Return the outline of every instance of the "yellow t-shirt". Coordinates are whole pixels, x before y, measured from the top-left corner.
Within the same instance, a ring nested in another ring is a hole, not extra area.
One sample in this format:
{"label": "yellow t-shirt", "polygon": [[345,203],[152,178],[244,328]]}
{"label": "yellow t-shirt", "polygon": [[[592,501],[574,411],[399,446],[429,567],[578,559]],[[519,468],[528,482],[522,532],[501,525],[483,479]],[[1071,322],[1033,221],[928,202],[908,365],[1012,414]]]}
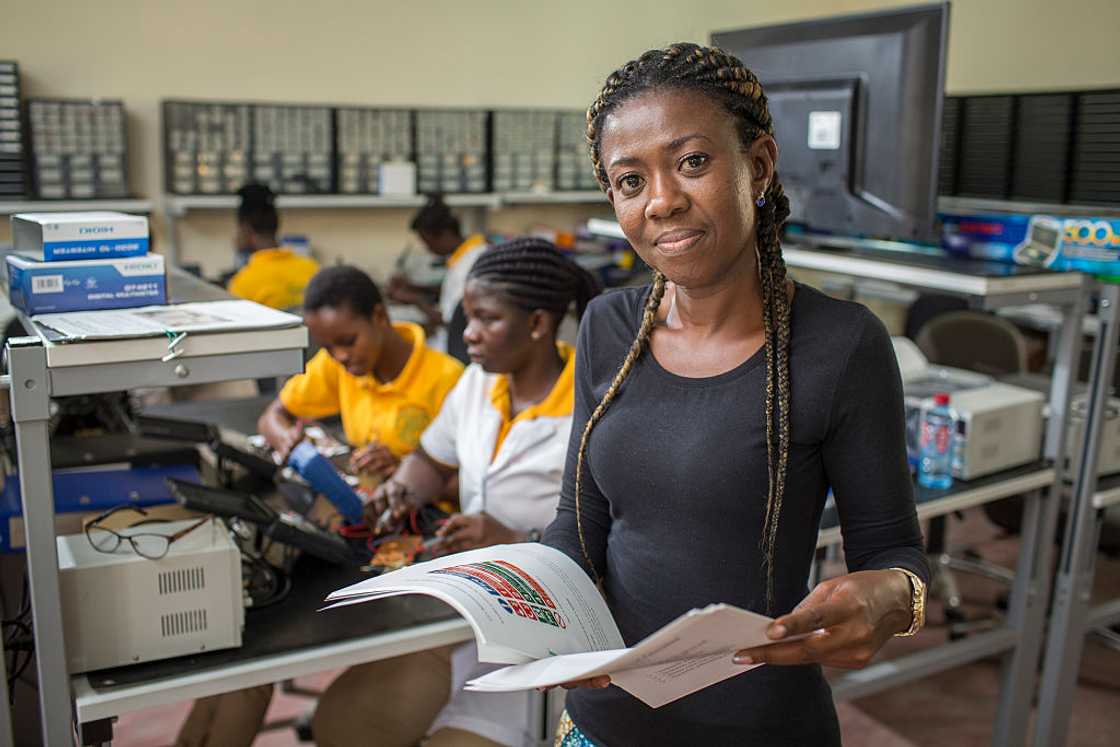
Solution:
{"label": "yellow t-shirt", "polygon": [[462,363],[425,345],[423,328],[413,323],[393,323],[394,329],[412,343],[413,349],[399,377],[383,384],[371,375],[357,377],[348,372],[323,349],[318,352],[307,365],[305,372],[290,379],[279,394],[280,401],[289,412],[297,417],[312,419],[340,414],[348,442],[356,447],[378,442],[385,444],[395,456],[401,457],[415,449],[423,432],[438,412],[447,394],[454,386],[463,370]]}
{"label": "yellow t-shirt", "polygon": [[305,287],[321,267],[313,259],[297,254],[288,248],[274,248],[255,251],[245,266],[230,280],[228,290],[233,295],[277,309],[296,309],[302,305]]}

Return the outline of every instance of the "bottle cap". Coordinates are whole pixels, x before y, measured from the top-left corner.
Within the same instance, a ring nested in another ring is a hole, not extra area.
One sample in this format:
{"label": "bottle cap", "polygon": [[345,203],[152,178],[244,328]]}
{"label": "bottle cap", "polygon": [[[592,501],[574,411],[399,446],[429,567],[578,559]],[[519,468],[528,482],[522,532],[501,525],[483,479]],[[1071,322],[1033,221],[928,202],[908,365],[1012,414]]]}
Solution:
{"label": "bottle cap", "polygon": [[939,392],[934,394],[934,402],[936,406],[942,406],[950,404],[950,394],[943,392]]}

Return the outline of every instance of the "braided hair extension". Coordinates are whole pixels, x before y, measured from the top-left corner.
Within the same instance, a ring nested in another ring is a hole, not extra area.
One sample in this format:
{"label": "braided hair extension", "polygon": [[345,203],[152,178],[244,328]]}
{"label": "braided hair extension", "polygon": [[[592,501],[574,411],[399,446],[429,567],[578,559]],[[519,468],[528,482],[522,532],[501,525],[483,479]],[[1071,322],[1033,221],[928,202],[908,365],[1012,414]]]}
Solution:
{"label": "braided hair extension", "polygon": [[562,317],[575,303],[577,318],[582,316],[590,300],[602,290],[600,283],[592,274],[558,251],[552,243],[542,239],[529,237],[516,239],[487,250],[479,256],[468,274],[468,280],[477,280],[505,295],[518,307],[529,312],[540,309]]}
{"label": "braided hair extension", "polygon": [[[760,81],[739,59],[719,49],[679,42],[664,49],[648,51],[612,73],[587,111],[586,137],[593,169],[600,186],[606,191],[609,182],[600,155],[601,131],[607,115],[635,96],[652,90],[681,89],[699,91],[719,102],[735,120],[743,149],[748,148],[760,135],[773,134],[773,122]],[[788,468],[790,441],[790,306],[786,288],[787,273],[780,246],[780,231],[789,214],[789,204],[776,173],[764,193],[765,203],[757,210],[756,237],[757,267],[761,291],[767,370],[765,396],[768,490],[761,544],[766,572],[766,610],[773,610],[774,564],[776,540]],[[602,416],[649,341],[667,280],[661,272],[655,272],[652,287],[635,340],[611,385],[591,415],[582,434],[576,467],[575,492],[577,527],[584,557],[596,581],[600,578],[584,543],[580,513],[582,470],[591,431]]]}

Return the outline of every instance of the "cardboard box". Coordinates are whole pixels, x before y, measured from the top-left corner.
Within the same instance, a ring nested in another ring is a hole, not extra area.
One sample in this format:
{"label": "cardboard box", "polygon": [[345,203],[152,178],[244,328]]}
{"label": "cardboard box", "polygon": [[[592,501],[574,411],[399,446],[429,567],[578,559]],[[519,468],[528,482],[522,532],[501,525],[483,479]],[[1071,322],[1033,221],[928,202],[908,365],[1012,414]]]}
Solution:
{"label": "cardboard box", "polygon": [[973,258],[1044,267],[1061,271],[1076,271],[1108,276],[1120,276],[1120,220],[1090,217],[1062,217],[1040,214],[989,214],[967,215],[942,214],[942,245],[947,251]]}
{"label": "cardboard box", "polygon": [[7,256],[9,299],[12,305],[31,315],[43,313],[125,308],[166,303],[166,278],[164,261],[162,255],[151,254],[138,257],[76,261],[41,262],[16,255]]}
{"label": "cardboard box", "polygon": [[31,257],[40,258],[46,262],[91,259],[106,259],[141,256],[149,252],[149,228],[147,217],[107,211],[102,212],[48,213],[23,213],[13,215],[11,219],[13,241],[16,252]]}

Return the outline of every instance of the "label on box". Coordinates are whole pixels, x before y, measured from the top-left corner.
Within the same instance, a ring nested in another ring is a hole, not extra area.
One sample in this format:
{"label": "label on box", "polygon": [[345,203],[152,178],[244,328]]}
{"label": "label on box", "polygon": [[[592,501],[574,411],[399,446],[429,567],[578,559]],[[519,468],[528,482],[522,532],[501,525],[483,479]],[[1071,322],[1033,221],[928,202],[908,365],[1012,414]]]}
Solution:
{"label": "label on box", "polygon": [[1043,267],[1055,270],[1083,272],[1102,275],[1120,275],[1120,220],[1091,217],[1060,217],[1042,214],[1030,215],[991,214],[963,215],[943,214],[942,246],[948,251],[976,258]]}
{"label": "label on box", "polygon": [[117,239],[99,239],[44,242],[43,247],[44,259],[48,261],[69,260],[91,258],[124,257],[141,256],[147,254],[149,249],[149,239],[145,238]]}
{"label": "label on box", "polygon": [[65,262],[40,262],[16,255],[6,257],[9,275],[9,295],[12,305],[32,315],[43,313],[125,308],[166,303],[166,282],[163,257],[156,255],[119,259],[101,259]]}

